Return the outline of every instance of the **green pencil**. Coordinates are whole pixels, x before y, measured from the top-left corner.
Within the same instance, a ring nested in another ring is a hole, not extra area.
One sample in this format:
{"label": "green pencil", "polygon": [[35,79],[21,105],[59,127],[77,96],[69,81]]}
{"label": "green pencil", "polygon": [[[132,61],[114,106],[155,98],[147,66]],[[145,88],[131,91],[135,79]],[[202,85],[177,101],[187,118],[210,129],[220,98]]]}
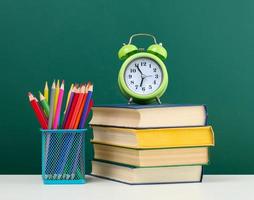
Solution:
{"label": "green pencil", "polygon": [[41,92],[39,92],[40,100],[41,103],[46,116],[49,117],[49,115],[50,109],[45,97],[43,96]]}

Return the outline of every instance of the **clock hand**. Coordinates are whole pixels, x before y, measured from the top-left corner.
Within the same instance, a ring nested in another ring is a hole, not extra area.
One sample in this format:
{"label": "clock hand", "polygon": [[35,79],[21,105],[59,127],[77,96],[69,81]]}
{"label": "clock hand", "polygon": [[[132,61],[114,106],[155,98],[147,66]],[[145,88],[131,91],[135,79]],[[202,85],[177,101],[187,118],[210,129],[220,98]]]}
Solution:
{"label": "clock hand", "polygon": [[140,82],[140,87],[142,87],[143,81],[145,77],[142,77],[141,84]]}
{"label": "clock hand", "polygon": [[135,65],[140,73],[141,73],[142,76],[143,74],[141,70],[140,70],[139,66]]}

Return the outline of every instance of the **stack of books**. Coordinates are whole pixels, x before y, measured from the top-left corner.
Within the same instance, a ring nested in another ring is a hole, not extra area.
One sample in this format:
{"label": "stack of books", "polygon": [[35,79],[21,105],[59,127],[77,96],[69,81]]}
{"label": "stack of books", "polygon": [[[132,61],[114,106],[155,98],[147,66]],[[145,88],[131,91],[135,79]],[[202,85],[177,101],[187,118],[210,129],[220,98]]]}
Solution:
{"label": "stack of books", "polygon": [[205,105],[147,105],[143,106],[137,105],[109,105],[107,106],[95,106],[93,109],[93,117],[90,123],[93,128],[93,133],[94,137],[92,141],[94,148],[94,159],[92,162],[92,175],[130,184],[174,183],[178,182],[202,182],[203,166],[208,164],[209,160],[208,147],[214,146],[214,134],[211,126],[207,126],[207,111]]}

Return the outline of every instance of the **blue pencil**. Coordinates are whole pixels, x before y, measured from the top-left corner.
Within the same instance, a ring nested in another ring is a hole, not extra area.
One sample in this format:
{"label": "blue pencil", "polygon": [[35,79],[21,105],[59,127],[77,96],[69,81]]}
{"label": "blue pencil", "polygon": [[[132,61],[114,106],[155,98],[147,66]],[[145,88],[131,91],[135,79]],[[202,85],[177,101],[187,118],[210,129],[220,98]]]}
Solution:
{"label": "blue pencil", "polygon": [[90,102],[92,97],[93,89],[93,85],[90,85],[88,91],[87,97],[84,107],[81,118],[79,125],[79,129],[83,129],[84,128],[87,116],[87,114]]}

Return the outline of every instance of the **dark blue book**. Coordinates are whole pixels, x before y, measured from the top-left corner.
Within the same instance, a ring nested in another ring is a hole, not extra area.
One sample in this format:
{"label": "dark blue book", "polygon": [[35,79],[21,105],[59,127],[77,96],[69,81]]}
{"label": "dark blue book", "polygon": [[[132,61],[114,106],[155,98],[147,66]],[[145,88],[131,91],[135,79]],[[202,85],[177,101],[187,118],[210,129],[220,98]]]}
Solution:
{"label": "dark blue book", "polygon": [[154,184],[177,183],[181,183],[200,182],[202,181],[203,171],[202,165],[175,166],[151,167],[134,167],[125,165],[115,164],[108,162],[97,161],[93,160],[92,163],[92,175],[103,178],[119,182],[133,185],[144,184]]}
{"label": "dark blue book", "polygon": [[142,105],[130,104],[132,105],[124,104],[117,104],[113,105],[101,105],[93,107],[93,117],[89,124],[96,126],[109,126],[113,127],[134,128],[153,128],[176,127],[184,127],[201,126],[205,126],[207,122],[207,109],[205,105],[199,105],[183,104],[185,105],[177,104],[158,104]]}

